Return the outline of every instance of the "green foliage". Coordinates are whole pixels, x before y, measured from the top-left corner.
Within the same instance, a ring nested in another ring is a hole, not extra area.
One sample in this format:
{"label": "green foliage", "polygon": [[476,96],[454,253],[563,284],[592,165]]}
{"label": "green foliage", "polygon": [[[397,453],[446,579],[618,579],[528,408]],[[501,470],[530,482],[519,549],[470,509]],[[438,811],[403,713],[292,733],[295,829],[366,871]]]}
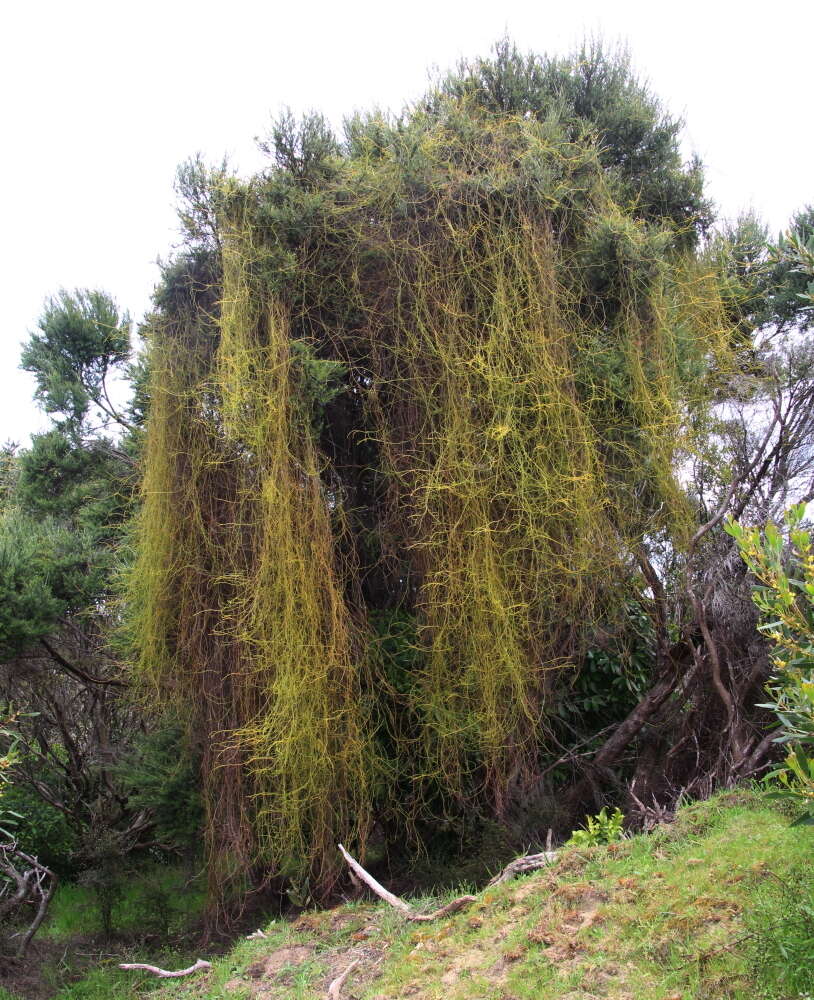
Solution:
{"label": "green foliage", "polygon": [[13,511],[0,517],[0,652],[6,657],[18,654],[54,631],[62,617],[70,611],[83,608],[99,594],[102,586],[101,569],[94,558],[94,537],[86,532],[72,532],[49,519],[36,521]]}
{"label": "green foliage", "polygon": [[76,835],[63,813],[46,803],[27,785],[13,781],[2,794],[2,808],[8,808],[16,812],[18,819],[14,829],[14,836],[20,849],[33,856],[61,877],[68,876],[75,872],[75,863],[72,856],[77,844]]}
{"label": "green foliage", "polygon": [[[217,216],[220,206],[220,196],[230,172],[225,158],[218,166],[209,167],[199,153],[179,166],[176,177],[175,188],[178,199],[178,217],[185,234],[187,245],[204,254],[216,251],[220,248],[220,238],[218,233]],[[131,379],[138,383],[138,377],[132,378],[135,373],[131,369]]]}
{"label": "green foliage", "polygon": [[576,668],[570,684],[562,693],[558,710],[558,715],[587,738],[626,716],[645,692],[651,673],[654,656],[654,642],[652,622],[640,603],[632,602],[625,608],[626,618],[607,634],[598,626]]}
{"label": "green foliage", "polygon": [[182,911],[178,899],[178,885],[168,885],[166,876],[159,868],[138,877],[138,886],[141,904],[145,918],[145,926],[164,940],[178,927],[178,921]]}
{"label": "green foliage", "polygon": [[773,523],[768,523],[762,533],[756,528],[745,528],[736,523],[727,524],[727,531],[737,540],[741,554],[758,583],[752,595],[763,617],[761,629],[773,644],[773,661],[775,670],[769,690],[773,700],[768,705],[777,715],[782,733],[778,741],[791,744],[784,767],[773,774],[783,786],[775,795],[793,801],[802,811],[795,822],[814,825],[814,709],[814,551],[810,532],[803,527],[805,504],[798,504],[787,512],[788,549],[782,531]]}
{"label": "green foliage", "polygon": [[204,819],[199,781],[199,757],[189,745],[186,733],[180,722],[169,719],[161,721],[135,739],[116,768],[116,774],[128,799],[129,805],[135,810],[148,810],[155,820],[155,840],[183,850],[194,856],[200,852],[200,837]]}
{"label": "green foliage", "polygon": [[76,290],[73,294],[64,290],[47,301],[43,314],[39,321],[39,331],[32,334],[21,355],[21,367],[33,374],[37,384],[36,397],[48,414],[62,415],[65,426],[78,433],[83,426],[93,404],[109,419],[119,419],[109,397],[108,377],[118,368],[122,367],[130,357],[129,332],[130,319],[126,314],[121,314],[112,298],[104,292],[93,290]]}
{"label": "green foliage", "polygon": [[752,213],[743,214],[734,224],[722,226],[709,243],[706,252],[718,265],[722,278],[722,294],[731,320],[743,345],[751,345],[751,336],[755,330],[762,330],[771,337],[796,329],[802,333],[814,325],[814,307],[811,302],[814,291],[814,208],[807,207],[794,215],[786,232],[781,235],[776,245],[770,244],[767,227]]}
{"label": "green foliage", "polygon": [[722,294],[730,319],[738,333],[740,341],[750,344],[752,331],[770,317],[770,309],[767,303],[771,281],[771,265],[768,254],[769,244],[767,228],[754,213],[747,213],[738,218],[735,224],[723,224],[711,240],[707,251],[717,263],[720,270]]}
{"label": "green foliage", "polygon": [[303,184],[317,183],[329,177],[340,152],[340,148],[329,123],[320,113],[307,113],[298,121],[289,110],[283,112],[273,124],[270,140],[259,143],[261,150],[274,157],[276,166]]}
{"label": "green foliage", "polygon": [[315,437],[318,439],[324,425],[325,417],[325,407],[345,389],[344,378],[347,372],[346,367],[340,362],[318,358],[310,344],[303,341],[291,341],[292,359],[292,379],[295,383],[298,401],[305,411]]}
{"label": "green foliage", "polygon": [[[635,216],[652,222],[667,219],[676,227],[675,239],[688,246],[711,224],[711,207],[703,196],[703,176],[700,161],[682,165],[678,141],[683,122],[670,116],[644,83],[635,76],[627,51],[609,49],[599,42],[585,43],[569,57],[555,58],[523,53],[506,37],[494,46],[492,58],[464,61],[441,82],[441,94],[469,100],[497,114],[532,115],[542,120],[559,120],[566,124],[570,138],[578,142],[587,134],[595,138],[600,158],[618,201]],[[428,98],[429,106],[438,99]]]}
{"label": "green foliage", "polygon": [[786,232],[781,235],[773,254],[773,268],[770,285],[770,295],[765,322],[778,323],[784,327],[795,326],[802,331],[810,330],[814,324],[814,207],[807,206],[794,215]]}
{"label": "green foliage", "polygon": [[32,335],[22,354],[23,367],[35,374],[38,399],[47,412],[63,417],[49,432],[33,436],[31,447],[8,457],[0,529],[0,649],[5,657],[18,654],[40,639],[57,632],[69,616],[99,614],[102,600],[110,593],[114,543],[128,513],[132,487],[132,460],[118,444],[92,430],[86,422],[92,405],[96,406],[104,421],[122,423],[108,396],[107,377],[124,367],[129,357],[129,319],[119,314],[111,298],[102,292],[80,291],[72,295],[64,291],[47,303],[38,332]]}
{"label": "green foliage", "polygon": [[83,837],[76,853],[82,870],[77,877],[77,883],[90,891],[98,921],[98,927],[106,940],[110,939],[116,929],[115,910],[126,894],[128,884],[132,877],[132,863],[122,848],[122,841],[115,831],[107,827],[102,816],[83,833]]}
{"label": "green foliage", "polygon": [[31,447],[21,452],[18,461],[19,472],[15,497],[20,508],[33,518],[50,518],[73,529],[86,530],[96,533],[101,544],[112,539],[114,525],[121,523],[129,508],[121,461],[113,454],[105,441],[98,441],[81,448],[62,428],[32,436]]}
{"label": "green foliage", "polygon": [[0,513],[4,513],[13,503],[17,483],[18,473],[17,447],[15,443],[8,442],[0,448]]}
{"label": "green foliage", "polygon": [[747,949],[754,981],[763,990],[759,995],[767,1000],[785,1000],[792,997],[808,998],[814,995],[814,881],[810,866],[785,874],[782,878],[770,872],[747,919],[749,934]]}
{"label": "green foliage", "polygon": [[612,813],[608,813],[607,807],[603,807],[595,816],[586,816],[585,828],[573,832],[566,842],[566,846],[581,847],[589,847],[616,842],[624,838],[623,826],[624,822],[624,816],[618,806]]}
{"label": "green foliage", "polygon": [[[135,846],[139,828],[112,776],[112,766],[130,725],[137,725],[136,714],[116,699],[122,682],[111,676],[116,667],[104,648],[105,629],[115,614],[111,600],[115,553],[132,495],[136,430],[128,419],[133,412],[116,406],[113,379],[127,377],[130,321],[106,294],[96,291],[62,292],[47,302],[37,330],[23,349],[22,365],[35,375],[37,399],[54,420],[52,430],[34,437],[30,447],[13,455],[13,471],[6,479],[0,521],[0,683],[25,710],[16,727],[23,749],[8,798],[20,815],[15,831],[21,846],[61,875],[102,869],[99,845],[119,843],[119,859]],[[65,813],[45,804],[46,800],[58,802]]]}
{"label": "green foliage", "polygon": [[[145,859],[128,870],[128,876],[122,883],[111,908],[112,932],[122,941],[143,939],[147,935],[162,934],[167,927],[170,935],[182,934],[190,930],[200,918],[204,902],[204,893],[197,879],[185,869],[171,864],[157,863]],[[42,936],[51,940],[75,940],[81,937],[92,937],[101,931],[101,921],[95,888],[76,879],[62,881],[57,889]]]}

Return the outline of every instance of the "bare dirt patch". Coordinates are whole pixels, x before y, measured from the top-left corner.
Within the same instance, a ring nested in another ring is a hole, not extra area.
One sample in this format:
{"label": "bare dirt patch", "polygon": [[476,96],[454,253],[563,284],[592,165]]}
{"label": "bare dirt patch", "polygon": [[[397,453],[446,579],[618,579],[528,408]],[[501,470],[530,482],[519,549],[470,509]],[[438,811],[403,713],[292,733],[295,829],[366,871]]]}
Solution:
{"label": "bare dirt patch", "polygon": [[312,957],[314,950],[312,945],[297,945],[284,947],[276,950],[248,967],[246,974],[253,979],[273,979],[283,970],[298,966]]}
{"label": "bare dirt patch", "polygon": [[471,949],[458,953],[454,956],[448,969],[441,977],[440,981],[443,985],[452,986],[461,978],[462,974],[468,974],[482,969],[489,956],[482,949]]}
{"label": "bare dirt patch", "polygon": [[313,987],[317,993],[324,995],[327,991],[329,984],[354,962],[358,962],[348,979],[348,987],[358,989],[367,985],[379,975],[379,968],[386,946],[367,943],[355,945],[349,948],[341,947],[319,951],[314,944],[286,946],[275,950],[251,964],[242,977],[233,979],[225,984],[225,991],[230,994],[248,990],[255,1000],[279,1000],[290,995],[291,985],[306,964],[310,965],[313,978]]}

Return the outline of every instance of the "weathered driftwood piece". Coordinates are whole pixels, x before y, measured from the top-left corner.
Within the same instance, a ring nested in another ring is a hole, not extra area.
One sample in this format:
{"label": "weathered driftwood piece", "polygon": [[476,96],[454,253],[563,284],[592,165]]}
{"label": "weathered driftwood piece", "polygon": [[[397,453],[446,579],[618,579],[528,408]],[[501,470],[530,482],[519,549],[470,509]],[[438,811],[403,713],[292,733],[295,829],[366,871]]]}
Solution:
{"label": "weathered driftwood piece", "polygon": [[350,963],[343,972],[330,983],[328,990],[328,1000],[340,1000],[342,986],[352,970],[359,964],[360,960],[357,959]]}
{"label": "weathered driftwood piece", "polygon": [[413,911],[408,919],[417,922],[428,922],[451,915],[465,908],[470,904],[477,901],[477,897],[473,895],[465,895],[452,900],[451,902],[428,914],[417,913]]}
{"label": "weathered driftwood piece", "polygon": [[496,876],[488,884],[489,888],[508,881],[523,873],[539,869],[551,864],[556,859],[556,851],[547,850],[542,852],[518,857],[511,862]]}
{"label": "weathered driftwood piece", "polygon": [[470,895],[461,896],[442,907],[428,914],[422,914],[417,912],[406,902],[388,891],[355,860],[346,850],[343,845],[339,844],[339,849],[351,869],[361,881],[365,883],[376,895],[404,914],[406,919],[416,922],[429,922],[452,914],[459,911],[475,901],[477,897]]}
{"label": "weathered driftwood piece", "polygon": [[147,964],[139,963],[120,964],[119,968],[123,970],[143,970],[151,973],[159,978],[178,978],[190,975],[200,970],[211,968],[211,963],[204,960],[198,959],[195,964],[185,969],[177,971],[171,971],[163,970],[155,966]]}

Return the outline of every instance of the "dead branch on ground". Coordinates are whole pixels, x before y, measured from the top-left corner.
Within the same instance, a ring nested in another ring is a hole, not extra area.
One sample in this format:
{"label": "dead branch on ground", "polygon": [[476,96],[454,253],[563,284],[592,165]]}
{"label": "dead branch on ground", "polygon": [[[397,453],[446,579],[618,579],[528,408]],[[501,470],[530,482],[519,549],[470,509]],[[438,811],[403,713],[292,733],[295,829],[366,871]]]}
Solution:
{"label": "dead branch on ground", "polygon": [[442,907],[428,914],[422,914],[417,912],[406,902],[388,891],[355,860],[340,843],[338,848],[354,873],[377,895],[389,904],[403,913],[406,919],[416,922],[429,922],[452,914],[465,908],[471,903],[476,901],[477,897],[470,895],[466,895],[459,897]]}
{"label": "dead branch on ground", "polygon": [[330,983],[328,990],[328,1000],[340,1000],[341,989],[350,972],[360,963],[358,959],[350,963],[342,973]]}
{"label": "dead branch on ground", "polygon": [[143,970],[151,973],[159,978],[178,978],[190,975],[198,971],[211,968],[211,963],[204,960],[198,959],[195,964],[185,969],[177,971],[168,971],[152,965],[140,963],[129,963],[119,964],[119,968],[123,970]]}
{"label": "dead branch on ground", "polygon": [[[0,918],[7,916],[31,903],[36,903],[36,911],[32,921],[24,933],[20,934],[20,942],[15,953],[18,959],[24,958],[31,941],[44,919],[58,882],[56,874],[32,856],[20,850],[15,842],[0,844],[0,873],[6,877],[6,883],[0,887]],[[12,895],[12,886],[15,890]]]}
{"label": "dead branch on ground", "polygon": [[497,886],[514,878],[521,874],[548,866],[555,860],[557,853],[551,849],[539,853],[521,856],[508,863],[501,872],[489,881],[488,887]]}

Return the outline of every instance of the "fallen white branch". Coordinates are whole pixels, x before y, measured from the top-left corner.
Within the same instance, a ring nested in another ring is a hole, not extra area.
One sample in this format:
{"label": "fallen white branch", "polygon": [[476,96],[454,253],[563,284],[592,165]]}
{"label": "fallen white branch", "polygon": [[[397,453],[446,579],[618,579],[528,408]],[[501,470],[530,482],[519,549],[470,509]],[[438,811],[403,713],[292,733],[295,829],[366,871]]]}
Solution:
{"label": "fallen white branch", "polygon": [[367,885],[375,894],[395,908],[400,910],[408,916],[413,912],[411,907],[404,901],[387,890],[354,859],[340,842],[338,847],[349,866],[359,879]]}
{"label": "fallen white branch", "polygon": [[341,989],[350,972],[359,964],[360,960],[357,959],[350,963],[342,973],[330,983],[328,990],[328,1000],[340,1000]]}
{"label": "fallen white branch", "polygon": [[211,968],[211,963],[204,960],[198,959],[195,964],[185,969],[177,971],[170,971],[164,970],[152,965],[139,963],[124,964],[120,964],[119,968],[123,970],[143,970],[151,973],[159,978],[178,978],[190,975],[200,970]]}
{"label": "fallen white branch", "polygon": [[428,914],[422,914],[417,912],[406,902],[388,891],[355,860],[346,850],[343,845],[339,844],[339,849],[352,871],[379,897],[404,914],[406,919],[417,922],[429,922],[459,911],[475,901],[477,897],[470,895],[461,896],[435,911]]}

